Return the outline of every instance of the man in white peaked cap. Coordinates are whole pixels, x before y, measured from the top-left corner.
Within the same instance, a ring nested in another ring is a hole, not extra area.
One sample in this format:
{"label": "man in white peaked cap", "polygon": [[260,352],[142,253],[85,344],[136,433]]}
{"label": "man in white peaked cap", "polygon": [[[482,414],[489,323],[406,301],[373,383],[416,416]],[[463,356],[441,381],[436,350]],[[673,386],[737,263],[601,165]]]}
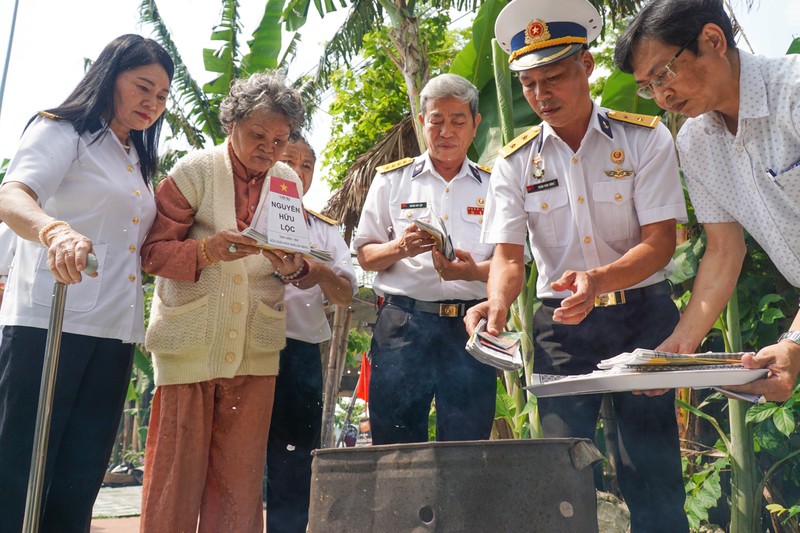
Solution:
{"label": "man in white peaked cap", "polygon": [[[670,334],[679,317],[667,280],[674,251],[676,222],[687,217],[671,135],[658,118],[603,109],[591,101],[588,81],[595,63],[586,46],[600,34],[601,16],[587,0],[512,0],[498,16],[495,28],[496,38],[509,56],[510,69],[517,72],[527,101],[544,123],[525,132],[499,151],[486,204],[482,241],[496,246],[487,287],[488,301],[472,308],[465,321],[471,330],[482,316],[487,318],[490,333],[502,331],[509,308],[519,292],[524,279],[524,243],[529,238],[538,271],[537,294],[543,304],[534,315],[534,368],[537,373],[563,375],[590,373],[600,360],[639,348],[654,348]],[[620,391],[612,394],[620,447],[619,485],[631,512],[632,533],[688,532],[673,391],[657,398]],[[603,394],[537,399],[544,436],[594,438]]]}

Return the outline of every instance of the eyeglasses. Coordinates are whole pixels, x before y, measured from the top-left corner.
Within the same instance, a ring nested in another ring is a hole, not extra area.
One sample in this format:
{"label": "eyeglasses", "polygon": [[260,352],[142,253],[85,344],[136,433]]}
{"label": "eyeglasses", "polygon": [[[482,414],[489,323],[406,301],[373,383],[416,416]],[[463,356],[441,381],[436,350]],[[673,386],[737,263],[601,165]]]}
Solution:
{"label": "eyeglasses", "polygon": [[697,37],[695,35],[691,40],[681,47],[669,61],[651,80],[648,84],[638,88],[636,92],[639,97],[646,99],[654,99],[655,87],[666,88],[673,82],[677,75],[671,68],[680,55],[694,42]]}

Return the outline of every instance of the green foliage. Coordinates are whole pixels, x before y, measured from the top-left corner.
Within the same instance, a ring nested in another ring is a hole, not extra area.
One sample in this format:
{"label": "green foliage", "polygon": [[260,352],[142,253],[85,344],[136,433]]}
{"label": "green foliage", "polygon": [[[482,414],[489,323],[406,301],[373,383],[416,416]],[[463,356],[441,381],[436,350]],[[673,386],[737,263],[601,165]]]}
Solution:
{"label": "green foliage", "polygon": [[800,38],[795,38],[791,44],[790,45],[787,51],[787,55],[790,54],[800,54]]}
{"label": "green foliage", "polygon": [[502,381],[498,377],[497,384],[497,390],[495,420],[503,419],[511,429],[515,439],[527,438],[531,438],[531,430],[528,415],[536,409],[537,405],[537,400],[535,396],[530,396],[526,404],[520,410],[512,396],[508,394]]}
{"label": "green foliage", "polygon": [[715,507],[722,495],[722,490],[720,482],[721,472],[729,468],[729,459],[725,457],[720,457],[710,463],[703,461],[704,456],[697,456],[694,462],[685,457],[682,458],[686,495],[685,509],[691,530],[698,530],[701,524],[707,522],[709,510]]}
{"label": "green foliage", "polygon": [[348,344],[345,367],[355,368],[359,368],[359,363],[360,359],[356,360],[356,356],[360,356],[368,352],[371,342],[371,335],[366,332],[362,332],[354,328],[351,328],[348,335]]}
{"label": "green foliage", "polygon": [[10,159],[4,158],[0,163],[0,183],[2,183],[7,171],[9,163],[10,163]]}
{"label": "green foliage", "polygon": [[[391,59],[394,49],[388,36],[389,28],[385,27],[364,36],[362,52],[364,67],[339,68],[331,74],[330,80],[334,95],[328,112],[333,116],[330,139],[323,153],[322,164],[330,170],[326,180],[332,189],[339,188],[348,168],[352,165],[357,157],[370,149],[378,139],[408,114],[410,107],[403,77]],[[445,13],[420,20],[422,37],[426,40],[426,49],[432,51],[428,56],[432,75],[436,75],[448,69],[451,56],[450,50],[457,47],[463,38],[456,32],[448,31],[449,16]]]}

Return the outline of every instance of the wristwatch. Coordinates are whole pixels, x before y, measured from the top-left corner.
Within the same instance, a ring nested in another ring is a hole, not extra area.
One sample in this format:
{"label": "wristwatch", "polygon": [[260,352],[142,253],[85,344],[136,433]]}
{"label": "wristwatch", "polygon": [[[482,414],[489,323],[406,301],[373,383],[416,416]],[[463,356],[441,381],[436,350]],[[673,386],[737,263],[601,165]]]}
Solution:
{"label": "wristwatch", "polygon": [[800,331],[795,330],[793,331],[788,331],[784,333],[779,337],[778,342],[785,340],[788,340],[800,346]]}

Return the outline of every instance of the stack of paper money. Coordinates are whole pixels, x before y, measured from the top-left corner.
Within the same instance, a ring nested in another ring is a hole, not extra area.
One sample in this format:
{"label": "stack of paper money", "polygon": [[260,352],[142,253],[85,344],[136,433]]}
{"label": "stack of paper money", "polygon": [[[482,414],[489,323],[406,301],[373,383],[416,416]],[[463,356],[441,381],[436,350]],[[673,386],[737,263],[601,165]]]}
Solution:
{"label": "stack of paper money", "polygon": [[521,332],[503,332],[496,336],[486,332],[486,319],[481,319],[466,345],[466,350],[474,357],[483,363],[505,371],[517,370],[523,366],[520,350],[520,344]]}
{"label": "stack of paper money", "polygon": [[432,236],[436,247],[449,261],[456,261],[455,250],[450,236],[442,219],[435,216],[433,216],[430,221],[423,219],[415,218],[414,222],[419,228]]}
{"label": "stack of paper money", "polygon": [[710,352],[697,354],[681,354],[651,350],[639,348],[631,352],[626,352],[600,362],[597,367],[602,370],[622,367],[629,370],[648,371],[660,371],[686,369],[692,368],[699,370],[715,367],[730,368],[741,367],[741,359],[745,352],[725,353]]}

